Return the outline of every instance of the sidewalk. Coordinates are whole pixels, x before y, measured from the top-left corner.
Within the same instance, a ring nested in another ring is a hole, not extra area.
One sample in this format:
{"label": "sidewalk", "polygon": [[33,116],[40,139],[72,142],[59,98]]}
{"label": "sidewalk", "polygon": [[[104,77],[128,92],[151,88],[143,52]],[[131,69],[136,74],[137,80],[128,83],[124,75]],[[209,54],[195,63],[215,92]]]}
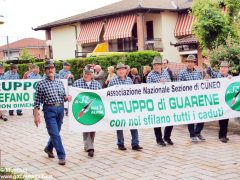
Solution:
{"label": "sidewalk", "polygon": [[19,116],[9,117],[9,121],[5,122],[0,120],[0,146],[1,154],[0,161],[2,166],[21,169],[25,171],[27,175],[33,175],[47,179],[67,179],[65,180],[76,179],[161,179],[165,180],[178,179],[202,179],[206,180],[227,179],[240,179],[240,135],[229,133],[230,142],[226,144],[220,142],[217,137],[217,129],[204,128],[203,135],[207,138],[207,142],[200,142],[194,145],[190,141],[189,134],[185,126],[178,126],[173,128],[172,139],[175,144],[172,146],[161,147],[156,145],[153,129],[139,130],[140,140],[140,145],[144,148],[142,152],[136,152],[131,150],[131,138],[130,131],[125,131],[125,144],[129,150],[123,152],[118,150],[116,144],[116,132],[97,132],[95,142],[95,154],[94,158],[88,158],[87,153],[83,151],[82,134],[69,134],[68,129],[68,119],[66,116],[62,129],[62,136],[63,142],[67,156],[67,164],[64,166],[57,165],[58,159],[48,159],[43,150],[48,138],[43,117],[39,128],[36,128],[34,124],[31,110],[23,110],[24,116],[20,117]]}

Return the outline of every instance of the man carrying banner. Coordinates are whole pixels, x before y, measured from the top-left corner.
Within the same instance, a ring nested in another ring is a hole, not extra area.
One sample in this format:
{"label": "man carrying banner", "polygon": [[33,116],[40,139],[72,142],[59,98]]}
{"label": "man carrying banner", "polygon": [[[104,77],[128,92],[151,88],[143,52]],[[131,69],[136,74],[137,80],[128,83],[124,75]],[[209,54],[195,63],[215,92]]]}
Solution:
{"label": "man carrying banner", "polygon": [[[167,70],[163,70],[162,67],[162,61],[160,57],[155,57],[153,60],[152,64],[153,66],[153,70],[148,74],[147,79],[147,83],[154,83],[167,82],[171,82],[171,79]],[[166,146],[166,144],[163,140],[162,135],[161,127],[157,127],[153,129],[155,134],[157,144],[162,146]],[[173,127],[174,126],[166,126],[164,132],[164,139],[167,143],[167,144],[172,145],[174,144],[170,138]]]}
{"label": "man carrying banner", "polygon": [[[133,84],[133,83],[130,77],[127,76],[127,66],[123,64],[118,64],[116,68],[117,74],[117,76],[110,81],[108,85],[108,87],[110,87],[116,85],[128,85]],[[132,141],[131,146],[132,144],[132,150],[141,151],[139,150],[143,149],[139,144],[138,130],[136,129],[131,129]],[[117,141],[118,149],[121,150],[125,150],[127,149],[124,144],[124,139],[123,130],[117,130]]]}
{"label": "man carrying banner", "polygon": [[[3,64],[0,64],[0,80],[5,80],[6,78],[5,74],[4,73],[4,68]],[[4,119],[2,120],[7,121],[8,119],[4,113],[4,112],[0,110],[0,119]]]}
{"label": "man carrying banner", "polygon": [[[97,81],[93,79],[93,76],[94,70],[92,69],[88,66],[86,66],[83,71],[83,78],[80,79],[74,82],[73,87],[83,88],[84,89],[97,90],[102,89],[102,88],[101,84]],[[89,153],[88,154],[89,157],[93,157],[94,155],[94,145],[95,132],[84,132],[83,134],[84,150]]]}
{"label": "man carrying banner", "polygon": [[[186,60],[187,63],[187,67],[180,72],[178,76],[178,81],[186,81],[199,80],[203,79],[201,72],[199,70],[195,69],[195,65],[196,59],[195,55],[191,55],[193,54],[189,55],[188,56]],[[197,123],[196,128],[194,124],[188,124],[188,128],[190,135],[191,140],[193,143],[197,143],[199,139],[200,140],[203,141],[207,140],[201,135],[201,132],[204,126],[204,123]]]}
{"label": "man carrying banner", "polygon": [[[210,75],[211,78],[225,78],[227,77],[231,78],[231,75],[228,74],[229,68],[229,63],[226,61],[222,61],[220,65],[220,69],[219,72],[215,72],[210,66],[210,65],[209,61],[205,61],[205,63],[208,67],[207,71],[208,75]],[[219,130],[219,140],[224,143],[226,143],[230,140],[229,139],[227,136],[228,129],[228,125],[229,119],[222,119],[224,120],[219,120],[219,125],[220,129]]]}
{"label": "man carrying banner", "polygon": [[[20,77],[17,71],[18,71],[18,69],[17,65],[13,64],[10,65],[10,70],[5,73],[6,79],[7,80],[15,80],[20,79]],[[22,111],[23,110],[18,109],[17,111],[17,115],[21,116],[22,114],[23,116]],[[12,116],[14,115],[14,110],[9,110],[9,115]]]}
{"label": "man carrying banner", "polygon": [[54,158],[53,149],[54,148],[56,149],[59,160],[59,165],[65,165],[66,162],[65,157],[65,151],[62,142],[60,134],[61,127],[63,122],[64,112],[64,101],[71,101],[72,97],[65,94],[65,90],[62,81],[55,78],[55,64],[51,61],[46,61],[44,65],[44,71],[46,75],[46,79],[41,80],[37,83],[36,92],[36,98],[34,104],[34,122],[37,128],[40,122],[40,118],[39,109],[41,104],[43,104],[43,109],[45,121],[48,133],[50,138],[44,150],[48,155],[49,158]]}

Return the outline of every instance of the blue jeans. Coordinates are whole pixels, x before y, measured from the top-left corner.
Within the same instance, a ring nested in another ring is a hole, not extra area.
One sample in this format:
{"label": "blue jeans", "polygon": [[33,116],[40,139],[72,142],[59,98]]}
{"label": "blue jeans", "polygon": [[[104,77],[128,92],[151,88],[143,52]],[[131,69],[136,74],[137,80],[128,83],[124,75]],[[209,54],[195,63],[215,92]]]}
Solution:
{"label": "blue jeans", "polygon": [[[138,130],[136,129],[131,129],[130,132],[131,130],[132,140],[132,144],[131,142],[132,147],[139,145]],[[123,130],[117,130],[117,143],[118,147],[120,145],[124,145],[124,139]]]}
{"label": "blue jeans", "polygon": [[201,132],[204,126],[204,123],[197,123],[195,127],[195,124],[188,124],[188,128],[190,135],[190,137],[195,137],[200,134],[201,134]]}
{"label": "blue jeans", "polygon": [[45,149],[52,152],[54,147],[56,149],[58,158],[61,159],[65,159],[65,151],[62,142],[60,134],[61,127],[63,122],[64,112],[64,107],[62,106],[58,107],[52,106],[46,106],[48,107],[43,107],[44,116],[48,133],[50,137]]}

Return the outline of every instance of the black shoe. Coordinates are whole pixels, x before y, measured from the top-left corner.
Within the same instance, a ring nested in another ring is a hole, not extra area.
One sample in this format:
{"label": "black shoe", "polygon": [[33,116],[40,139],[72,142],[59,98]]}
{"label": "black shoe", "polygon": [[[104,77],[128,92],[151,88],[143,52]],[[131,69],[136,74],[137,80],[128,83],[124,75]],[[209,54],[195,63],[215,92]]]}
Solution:
{"label": "black shoe", "polygon": [[119,145],[118,148],[118,149],[123,151],[128,149],[123,145]]}
{"label": "black shoe", "polygon": [[230,139],[226,137],[226,140],[229,141]]}
{"label": "black shoe", "polygon": [[1,117],[0,115],[0,119],[3,119],[3,121],[7,121],[8,120],[6,116],[2,115]]}
{"label": "black shoe", "polygon": [[225,138],[220,138],[219,140],[223,143],[227,143],[229,141]]}
{"label": "black shoe", "polygon": [[133,145],[132,150],[139,151],[143,149],[141,146],[137,145],[135,146],[134,147]]}
{"label": "black shoe", "polygon": [[174,144],[171,139],[165,139],[165,142],[169,145],[174,145]]}
{"label": "black shoe", "polygon": [[203,141],[207,140],[200,134],[199,133],[196,137],[200,140]]}
{"label": "black shoe", "polygon": [[58,164],[61,165],[65,165],[66,164],[66,160],[64,159],[59,159],[59,160]]}
{"label": "black shoe", "polygon": [[94,156],[94,152],[95,151],[92,150],[88,151],[88,155],[89,157],[93,157]]}
{"label": "black shoe", "polygon": [[8,111],[10,116],[14,116],[14,110],[10,110]]}
{"label": "black shoe", "polygon": [[22,116],[23,114],[24,113],[20,112],[16,114],[19,116]]}
{"label": "black shoe", "polygon": [[44,152],[48,154],[48,158],[55,158],[54,154],[52,154],[54,153],[46,149],[44,149]]}
{"label": "black shoe", "polygon": [[166,146],[166,143],[164,141],[160,141],[158,142],[157,143],[157,144],[162,146]]}

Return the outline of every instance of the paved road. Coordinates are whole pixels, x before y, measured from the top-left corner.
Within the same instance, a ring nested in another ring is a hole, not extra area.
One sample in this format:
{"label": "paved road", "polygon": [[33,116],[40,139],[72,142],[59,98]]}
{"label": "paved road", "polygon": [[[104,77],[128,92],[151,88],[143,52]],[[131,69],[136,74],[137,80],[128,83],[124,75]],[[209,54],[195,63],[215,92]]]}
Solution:
{"label": "paved road", "polygon": [[43,121],[38,129],[33,125],[32,111],[25,111],[22,118],[15,116],[6,122],[0,121],[0,138],[1,160],[2,166],[15,168],[15,171],[28,171],[24,174],[49,179],[67,179],[65,180],[76,179],[164,179],[170,180],[172,179],[202,179],[206,180],[227,179],[240,179],[240,135],[229,133],[230,142],[226,144],[221,143],[217,138],[217,129],[204,128],[203,135],[207,138],[207,142],[201,142],[197,144],[191,144],[186,126],[179,126],[174,128],[172,138],[174,142],[174,146],[161,147],[156,145],[152,129],[140,130],[140,145],[144,148],[142,152],[136,152],[131,150],[130,141],[130,132],[125,130],[125,144],[129,149],[124,152],[118,150],[115,144],[116,140],[115,132],[98,132],[96,136],[95,147],[95,157],[91,159],[87,155],[83,150],[82,134],[69,134],[68,129],[68,118],[65,118],[62,134],[63,141],[67,155],[67,162],[66,166],[59,166],[56,159],[48,159],[43,151],[43,149],[48,138],[44,123]]}

